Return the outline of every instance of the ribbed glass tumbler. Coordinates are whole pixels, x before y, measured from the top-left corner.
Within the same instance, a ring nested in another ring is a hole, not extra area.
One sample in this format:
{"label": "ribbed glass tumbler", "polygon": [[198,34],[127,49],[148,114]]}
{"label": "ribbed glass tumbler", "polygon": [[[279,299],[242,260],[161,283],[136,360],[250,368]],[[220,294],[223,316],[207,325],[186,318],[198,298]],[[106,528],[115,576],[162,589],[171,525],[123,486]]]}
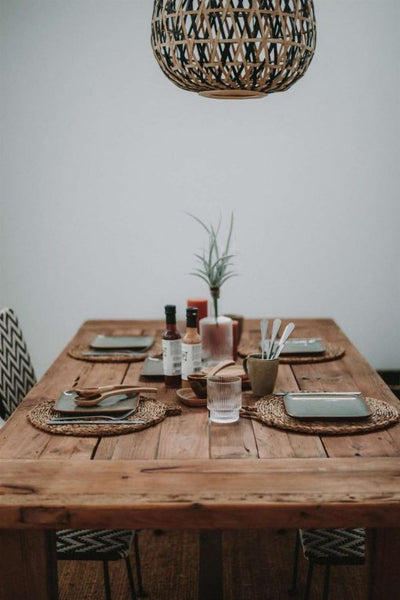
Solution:
{"label": "ribbed glass tumbler", "polygon": [[233,423],[239,419],[239,411],[242,405],[242,382],[240,377],[231,377],[213,376],[207,379],[207,407],[210,412],[210,421],[217,423]]}

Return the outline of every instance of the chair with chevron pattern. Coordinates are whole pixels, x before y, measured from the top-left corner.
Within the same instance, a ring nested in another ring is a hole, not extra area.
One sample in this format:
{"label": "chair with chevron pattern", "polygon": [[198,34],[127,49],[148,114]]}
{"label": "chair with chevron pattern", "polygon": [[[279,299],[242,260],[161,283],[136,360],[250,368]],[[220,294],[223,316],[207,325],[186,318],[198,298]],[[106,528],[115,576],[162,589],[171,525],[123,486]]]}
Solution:
{"label": "chair with chevron pattern", "polygon": [[365,530],[360,528],[348,529],[299,529],[296,538],[295,554],[293,570],[291,593],[296,593],[298,566],[298,560],[301,546],[305,558],[309,561],[304,600],[308,600],[310,596],[313,570],[314,564],[325,565],[323,596],[323,600],[328,600],[329,596],[330,572],[331,565],[360,565],[365,563]]}
{"label": "chair with chevron pattern", "polygon": [[[62,530],[57,532],[57,560],[66,560],[102,561],[103,569],[105,593],[107,600],[111,600],[111,592],[108,562],[121,559],[125,559],[127,573],[132,599],[145,595],[142,584],[138,539],[137,531],[123,530]],[[34,371],[24,338],[16,316],[12,309],[7,308],[0,311],[0,418],[7,420],[36,382]],[[136,570],[138,585],[138,593],[136,593],[130,558],[130,549],[134,547]]]}

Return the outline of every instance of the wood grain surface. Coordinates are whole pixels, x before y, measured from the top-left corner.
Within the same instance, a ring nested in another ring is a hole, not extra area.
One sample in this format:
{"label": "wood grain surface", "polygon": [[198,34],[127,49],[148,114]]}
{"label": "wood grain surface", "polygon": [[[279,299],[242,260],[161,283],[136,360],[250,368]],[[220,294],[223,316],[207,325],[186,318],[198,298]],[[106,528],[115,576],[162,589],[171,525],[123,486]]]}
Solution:
{"label": "wood grain surface", "polygon": [[386,458],[362,459],[262,459],[253,461],[237,459],[205,460],[99,460],[94,462],[11,460],[2,461],[0,479],[1,500],[0,507],[0,527],[31,528],[97,527],[118,528],[212,529],[216,528],[237,529],[279,527],[365,526],[372,527],[397,525],[400,515],[399,462]]}
{"label": "wood grain surface", "polygon": [[[0,547],[4,556],[12,532],[22,537],[30,531],[71,527],[139,527],[207,530],[278,527],[361,526],[374,528],[373,545],[382,549],[379,555],[379,578],[371,568],[371,599],[377,599],[390,540],[396,546],[400,510],[400,425],[368,434],[348,436],[323,437],[285,432],[245,419],[228,426],[209,424],[207,409],[182,406],[182,416],[165,420],[155,427],[136,433],[108,438],[78,438],[48,434],[35,429],[27,419],[28,410],[42,401],[58,398],[63,390],[76,386],[85,387],[118,383],[131,384],[146,383],[140,374],[142,363],[89,363],[72,359],[65,349],[22,403],[0,432],[0,527],[8,532],[0,537]],[[367,395],[388,401],[399,408],[399,401],[331,319],[296,319],[296,337],[317,337],[346,346],[346,356],[336,361],[304,365],[280,365],[276,391],[360,391]],[[159,338],[164,324],[160,321],[87,321],[68,345],[87,344],[97,334],[151,334]],[[171,405],[179,403],[174,390],[167,390],[162,382],[155,382],[161,400]],[[245,326],[250,336],[259,337],[259,320],[246,320]],[[248,391],[244,397],[250,405],[254,400]],[[385,597],[390,599],[390,594],[385,587]],[[1,570],[8,568],[6,559]]]}

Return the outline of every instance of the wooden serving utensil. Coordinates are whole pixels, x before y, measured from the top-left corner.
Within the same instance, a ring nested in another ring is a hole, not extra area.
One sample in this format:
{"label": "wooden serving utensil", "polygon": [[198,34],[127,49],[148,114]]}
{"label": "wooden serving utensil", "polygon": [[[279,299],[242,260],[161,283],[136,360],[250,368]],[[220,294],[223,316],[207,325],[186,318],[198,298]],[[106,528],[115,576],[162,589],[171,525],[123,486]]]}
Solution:
{"label": "wooden serving utensil", "polygon": [[86,407],[90,407],[98,405],[102,401],[107,398],[117,394],[120,392],[127,394],[130,393],[157,393],[159,388],[136,386],[127,386],[123,389],[119,389],[121,388],[114,389],[100,393],[96,396],[85,399],[78,395],[74,399],[77,406]]}
{"label": "wooden serving utensil", "polygon": [[115,384],[113,385],[109,385],[93,387],[83,388],[74,388],[68,392],[75,393],[79,396],[83,398],[89,398],[97,396],[105,392],[113,390],[124,390],[131,389],[133,385],[122,385]]}
{"label": "wooden serving utensil", "polygon": [[194,374],[188,375],[188,380],[191,387],[194,392],[198,398],[205,399],[207,396],[207,379],[212,376],[219,372],[223,369],[236,363],[232,360],[225,360],[212,367],[209,372],[205,373]]}
{"label": "wooden serving utensil", "polygon": [[215,375],[222,370],[227,367],[235,364],[234,360],[229,359],[228,360],[222,361],[213,367],[207,372],[206,377],[207,378],[211,377]]}

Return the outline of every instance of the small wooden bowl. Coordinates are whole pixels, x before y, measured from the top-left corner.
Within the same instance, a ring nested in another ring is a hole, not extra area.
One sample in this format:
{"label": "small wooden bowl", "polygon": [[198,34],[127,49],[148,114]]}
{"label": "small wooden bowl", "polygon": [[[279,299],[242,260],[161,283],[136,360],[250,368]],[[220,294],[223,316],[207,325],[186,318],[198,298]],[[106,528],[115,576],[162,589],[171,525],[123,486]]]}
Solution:
{"label": "small wooden bowl", "polygon": [[197,397],[193,391],[189,388],[184,388],[176,390],[177,395],[181,402],[186,405],[192,407],[203,407],[207,405],[206,399],[201,399]]}
{"label": "small wooden bowl", "polygon": [[203,399],[207,398],[207,379],[204,374],[193,374],[188,376],[188,380],[191,387],[193,391],[197,397]]}

